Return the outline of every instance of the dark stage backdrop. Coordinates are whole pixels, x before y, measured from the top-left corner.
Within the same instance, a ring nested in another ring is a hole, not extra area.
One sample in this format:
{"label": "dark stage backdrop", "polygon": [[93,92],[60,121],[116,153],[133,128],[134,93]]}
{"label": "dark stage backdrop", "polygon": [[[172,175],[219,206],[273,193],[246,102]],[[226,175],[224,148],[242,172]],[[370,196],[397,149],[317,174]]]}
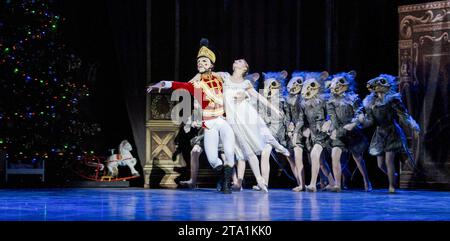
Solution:
{"label": "dark stage backdrop", "polygon": [[[132,153],[142,162],[145,156],[145,96],[146,74],[146,1],[110,1],[106,0],[82,1],[56,0],[56,4],[67,20],[64,29],[66,39],[83,60],[84,64],[96,66],[96,77],[93,86],[93,98],[92,109],[97,121],[102,125],[102,130],[96,143],[92,143],[100,153],[106,155],[109,148],[117,149],[120,142],[124,139],[128,139],[135,148]],[[142,185],[143,180],[134,181],[134,185]],[[142,172],[142,167],[138,164],[138,171]]]}
{"label": "dark stage backdrop", "polygon": [[115,147],[124,137],[134,141],[142,164],[145,160],[145,86],[150,82],[156,82],[163,79],[186,81],[196,73],[195,60],[200,38],[207,37],[219,55],[215,69],[230,71],[233,59],[244,58],[250,63],[251,72],[307,70],[327,70],[331,72],[357,70],[360,84],[360,95],[366,95],[365,82],[380,73],[397,74],[398,16],[396,6],[425,1],[409,1],[375,0],[371,1],[351,0],[176,0],[153,0],[113,1],[109,0],[81,1],[57,0],[58,4],[68,20],[67,32],[68,38],[85,60],[98,65],[98,72],[94,90],[96,115],[103,127],[103,139],[98,141],[104,146]]}
{"label": "dark stage backdrop", "polygon": [[237,58],[245,58],[250,64],[251,72],[276,71],[285,69],[290,72],[294,70],[327,70],[332,72],[354,70],[358,72],[360,81],[365,81],[381,72],[397,74],[397,57],[398,23],[397,6],[404,2],[410,3],[419,1],[401,1],[379,0],[369,1],[347,0],[343,1],[331,0],[308,1],[288,0],[275,1],[259,0],[212,0],[195,0],[189,1],[173,0],[171,1],[151,1],[151,30],[152,52],[151,77],[153,82],[163,79],[189,80],[196,72],[195,60],[200,38],[207,37],[218,54],[216,69],[231,71],[231,63]]}

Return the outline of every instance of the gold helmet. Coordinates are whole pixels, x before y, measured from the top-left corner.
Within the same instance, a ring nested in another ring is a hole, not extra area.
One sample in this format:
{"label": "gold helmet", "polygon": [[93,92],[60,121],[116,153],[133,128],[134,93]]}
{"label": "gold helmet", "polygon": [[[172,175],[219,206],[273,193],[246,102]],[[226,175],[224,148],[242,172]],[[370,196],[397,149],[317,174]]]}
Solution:
{"label": "gold helmet", "polygon": [[197,59],[201,57],[205,57],[211,60],[212,63],[215,63],[216,59],[214,52],[207,47],[209,43],[210,42],[206,39],[202,39],[200,42],[201,47],[198,53],[197,58]]}

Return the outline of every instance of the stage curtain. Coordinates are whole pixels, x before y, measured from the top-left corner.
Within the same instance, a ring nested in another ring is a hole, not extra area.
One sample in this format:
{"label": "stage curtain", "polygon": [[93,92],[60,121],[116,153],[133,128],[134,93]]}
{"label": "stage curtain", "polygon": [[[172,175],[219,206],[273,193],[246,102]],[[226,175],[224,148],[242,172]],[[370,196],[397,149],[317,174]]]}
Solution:
{"label": "stage curtain", "polygon": [[119,1],[106,1],[105,6],[108,14],[109,26],[104,27],[111,27],[112,39],[116,53],[117,58],[119,78],[121,79],[121,84],[123,95],[125,99],[126,107],[133,134],[134,140],[141,165],[145,162],[145,105],[146,101],[145,97],[146,71],[146,1],[129,1],[121,0]]}

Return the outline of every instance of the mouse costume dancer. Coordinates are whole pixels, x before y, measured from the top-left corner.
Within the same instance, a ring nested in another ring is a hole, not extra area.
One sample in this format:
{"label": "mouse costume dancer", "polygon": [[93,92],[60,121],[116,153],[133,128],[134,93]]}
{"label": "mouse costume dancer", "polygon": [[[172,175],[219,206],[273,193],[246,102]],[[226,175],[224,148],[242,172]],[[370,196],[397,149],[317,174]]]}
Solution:
{"label": "mouse costume dancer", "polygon": [[192,148],[190,154],[190,179],[186,181],[180,181],[180,185],[189,187],[190,188],[196,188],[197,184],[197,180],[199,165],[199,159],[200,155],[203,151],[204,147],[203,144],[204,134],[204,130],[200,127],[202,127],[201,114],[201,109],[200,105],[196,99],[194,99],[194,106],[193,115],[190,116],[188,120],[185,124],[183,130],[184,128],[185,134],[189,132],[193,129],[199,129],[194,137],[190,141]]}
{"label": "mouse costume dancer", "polygon": [[[197,56],[197,68],[199,72],[194,78],[187,83],[174,81],[162,81],[148,88],[148,93],[153,89],[161,88],[184,89],[188,91],[201,103],[202,113],[202,126],[204,129],[204,147],[207,158],[210,164],[218,174],[223,172],[224,178],[223,192],[226,194],[231,193],[231,181],[232,171],[235,160],[234,155],[235,139],[233,131],[230,125],[225,121],[224,114],[223,83],[223,77],[220,73],[216,73],[212,71],[216,58],[214,52],[209,49],[207,40],[202,39],[201,46]],[[222,142],[226,158],[223,164],[221,159],[219,159],[218,154],[219,140]]]}
{"label": "mouse costume dancer", "polygon": [[298,192],[303,191],[305,187],[304,173],[303,156],[304,141],[302,135],[298,135],[298,128],[301,128],[296,124],[299,122],[300,112],[301,94],[300,94],[303,84],[306,72],[294,71],[290,80],[287,85],[288,95],[286,99],[288,110],[286,117],[288,121],[287,134],[287,148],[294,151],[295,163],[295,167],[293,171],[295,173],[296,171],[297,186],[291,190]]}
{"label": "mouse costume dancer", "polygon": [[[362,174],[366,191],[371,191],[372,188],[368,176],[367,170],[363,158],[363,154],[367,147],[368,143],[366,138],[359,127],[353,127],[352,120],[360,114],[362,103],[357,94],[354,92],[356,72],[350,71],[351,72],[335,74],[331,77],[331,81],[325,82],[330,91],[330,97],[327,103],[327,112],[331,121],[331,127],[330,129],[331,135],[332,157],[333,171],[336,182],[334,191],[341,191],[341,179],[342,175],[341,162],[342,153],[347,152],[351,154],[356,163],[359,170]],[[352,128],[351,132],[346,129]]]}
{"label": "mouse costume dancer", "polygon": [[[261,173],[267,184],[269,183],[270,171],[270,165],[269,161],[272,150],[274,147],[276,152],[283,154],[288,161],[290,166],[294,173],[296,180],[297,178],[295,170],[295,161],[290,156],[290,152],[283,146],[286,146],[286,117],[287,107],[285,99],[285,82],[288,75],[287,71],[282,71],[280,72],[271,72],[263,73],[264,81],[263,97],[270,103],[275,106],[279,106],[282,116],[278,114],[274,115],[274,111],[262,105],[260,100],[258,103],[258,110],[265,123],[266,123],[271,134],[265,138],[267,143],[261,154]],[[274,159],[290,178],[295,179],[289,176],[284,169],[284,165],[277,161],[275,154]],[[254,189],[259,190],[255,186]]]}
{"label": "mouse costume dancer", "polygon": [[375,125],[376,129],[373,135],[369,148],[369,153],[374,156],[377,156],[378,166],[384,173],[388,175],[389,183],[389,193],[395,192],[396,175],[394,162],[395,154],[403,149],[408,153],[411,161],[413,161],[406,144],[406,137],[401,127],[399,126],[398,121],[414,130],[417,135],[420,131],[420,127],[412,117],[408,113],[402,102],[400,93],[397,92],[396,77],[390,75],[383,74],[367,82],[367,87],[371,93],[364,99],[363,104],[366,114],[358,116],[357,122],[363,124],[364,127]]}
{"label": "mouse costume dancer", "polygon": [[305,77],[305,81],[301,90],[302,98],[297,126],[298,130],[309,128],[309,133],[305,134],[305,137],[309,137],[312,147],[310,152],[311,160],[311,179],[310,183],[306,188],[307,191],[317,192],[316,184],[320,169],[328,179],[329,185],[324,189],[332,189],[335,185],[333,177],[326,162],[323,157],[324,149],[328,147],[328,137],[326,133],[321,130],[326,120],[326,98],[324,82],[328,77],[328,72],[324,71],[325,72],[308,72]]}

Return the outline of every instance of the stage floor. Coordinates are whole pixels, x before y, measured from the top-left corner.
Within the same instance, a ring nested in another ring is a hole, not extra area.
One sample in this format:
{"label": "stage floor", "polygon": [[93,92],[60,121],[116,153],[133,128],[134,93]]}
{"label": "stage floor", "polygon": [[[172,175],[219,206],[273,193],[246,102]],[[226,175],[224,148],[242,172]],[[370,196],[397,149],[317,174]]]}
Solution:
{"label": "stage floor", "polygon": [[194,220],[229,221],[234,220],[249,221],[266,220],[283,221],[296,220],[300,221],[323,220],[383,221],[390,220],[450,220],[450,192],[398,190],[397,194],[388,194],[386,189],[375,190],[370,193],[359,191],[347,191],[340,193],[321,192],[315,193],[296,193],[286,189],[271,189],[269,194],[248,190],[227,195],[221,194],[212,189],[183,190],[151,189],[130,188],[126,189],[119,189],[56,188],[52,189],[0,189],[0,220],[31,221],[103,221],[118,220],[185,221]]}

